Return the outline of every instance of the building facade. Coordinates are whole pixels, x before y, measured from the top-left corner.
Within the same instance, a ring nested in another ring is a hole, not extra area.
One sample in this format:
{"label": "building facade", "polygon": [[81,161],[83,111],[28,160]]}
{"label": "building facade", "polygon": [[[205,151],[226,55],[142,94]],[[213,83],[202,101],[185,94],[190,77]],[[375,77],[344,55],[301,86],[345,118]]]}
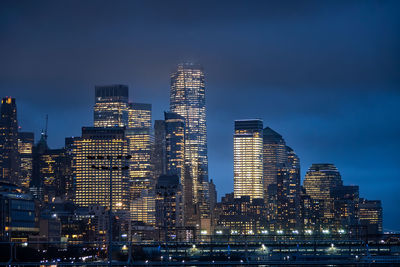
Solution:
{"label": "building facade", "polygon": [[98,205],[108,207],[110,206],[110,178],[112,182],[112,194],[113,210],[129,210],[129,171],[127,167],[129,164],[124,156],[128,155],[128,142],[125,136],[125,129],[118,127],[109,128],[87,127],[83,127],[81,139],[76,140],[74,144],[75,148],[73,153],[75,181],[75,196],[74,201],[78,206],[87,207],[91,205]]}
{"label": "building facade", "polygon": [[263,141],[262,132],[263,124],[262,120],[254,119],[256,120],[239,120],[235,121],[234,146],[234,198],[240,198],[243,196],[249,196],[250,200],[255,199],[264,199],[263,168]]}
{"label": "building facade", "polygon": [[124,85],[108,85],[106,86],[96,86],[95,90],[94,123],[94,127],[123,127],[128,125],[128,111],[129,107],[128,102],[129,95],[128,86]]}
{"label": "building facade", "polygon": [[188,167],[187,169],[189,173],[186,176],[191,178],[193,187],[192,194],[193,197],[192,202],[199,206],[200,216],[204,218],[209,216],[208,189],[208,168],[207,145],[206,113],[205,100],[205,88],[204,73],[201,67],[190,63],[179,64],[176,71],[171,76],[170,111],[178,114],[185,119],[185,163]]}
{"label": "building facade", "polygon": [[2,99],[1,103],[0,112],[0,176],[3,181],[8,181],[15,184],[20,185],[21,183],[19,180],[19,169],[20,165],[19,161],[18,144],[18,130],[17,111],[16,102],[14,98],[7,97]]}

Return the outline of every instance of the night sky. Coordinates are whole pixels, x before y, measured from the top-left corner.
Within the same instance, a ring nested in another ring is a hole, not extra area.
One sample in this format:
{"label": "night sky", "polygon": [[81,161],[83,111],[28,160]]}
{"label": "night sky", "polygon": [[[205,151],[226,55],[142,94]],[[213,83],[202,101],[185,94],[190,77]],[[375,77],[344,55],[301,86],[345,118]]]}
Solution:
{"label": "night sky", "polygon": [[153,119],[162,119],[164,110],[169,108],[169,76],[179,62],[188,61],[202,64],[206,74],[206,91],[210,178],[216,182],[219,197],[233,190],[233,123],[234,119],[263,118],[264,124],[279,132],[300,157],[303,177],[311,163],[329,162],[337,165],[345,184],[356,184],[360,186],[360,195],[368,199],[382,199],[384,208],[384,229],[389,230],[400,230],[400,214],[397,207],[400,200],[400,86],[400,1],[279,1],[275,2],[231,1],[107,1],[0,1],[0,96],[14,96],[17,100],[19,122],[23,131],[34,131],[37,139],[45,123],[45,114],[49,115],[49,143],[51,148],[62,147],[66,136],[80,136],[81,127],[93,124],[94,85],[122,83],[129,85],[131,102],[153,103]]}

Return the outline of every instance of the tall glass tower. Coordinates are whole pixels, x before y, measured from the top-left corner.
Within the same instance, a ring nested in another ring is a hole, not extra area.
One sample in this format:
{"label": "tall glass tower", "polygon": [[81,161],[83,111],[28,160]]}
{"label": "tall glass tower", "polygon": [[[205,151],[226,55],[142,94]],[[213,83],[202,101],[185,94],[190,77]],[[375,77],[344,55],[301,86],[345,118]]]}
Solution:
{"label": "tall glass tower", "polygon": [[123,127],[128,125],[128,86],[124,85],[108,85],[106,86],[96,86],[95,90],[94,123],[94,127]]}
{"label": "tall glass tower", "polygon": [[208,198],[208,168],[207,145],[206,113],[205,100],[205,86],[203,69],[197,65],[186,63],[184,64],[179,64],[176,72],[171,75],[170,108],[171,112],[181,115],[185,120],[185,149],[184,154],[186,167],[189,173],[187,174],[192,181],[193,187],[193,204],[199,204],[201,216],[203,217],[209,213],[207,206]]}
{"label": "tall glass tower", "polygon": [[263,129],[263,171],[264,189],[265,199],[268,199],[268,187],[272,184],[277,184],[277,176],[279,168],[285,164],[287,160],[286,150],[286,146],[285,142],[283,138],[280,134],[268,127]]}
{"label": "tall glass tower", "polygon": [[323,204],[323,227],[328,227],[332,225],[332,221],[334,218],[333,205],[332,190],[338,187],[343,185],[340,173],[339,172],[335,165],[331,164],[323,163],[321,164],[313,164],[308,170],[305,176],[303,184],[307,195],[308,195],[313,199],[319,201]]}
{"label": "tall glass tower", "polygon": [[234,146],[234,197],[239,198],[243,196],[249,196],[251,200],[254,199],[264,199],[263,170],[263,139],[262,135],[263,129],[263,124],[262,120],[256,119],[254,120],[239,120],[235,121]]}
{"label": "tall glass tower", "polygon": [[0,177],[4,180],[20,185],[19,178],[19,164],[18,141],[18,126],[17,117],[16,102],[14,98],[7,97],[2,99],[1,103],[0,132]]}

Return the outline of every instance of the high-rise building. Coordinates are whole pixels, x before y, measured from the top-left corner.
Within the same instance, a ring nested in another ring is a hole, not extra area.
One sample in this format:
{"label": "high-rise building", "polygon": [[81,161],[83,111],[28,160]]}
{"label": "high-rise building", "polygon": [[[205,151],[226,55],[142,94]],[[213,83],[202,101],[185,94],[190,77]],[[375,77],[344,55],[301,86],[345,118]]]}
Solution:
{"label": "high-rise building", "polygon": [[263,170],[264,190],[264,194],[266,201],[268,198],[267,194],[268,190],[268,186],[272,184],[276,184],[277,180],[278,170],[285,164],[287,160],[286,145],[284,140],[281,135],[270,128],[266,127],[263,131]]}
{"label": "high-rise building", "polygon": [[129,91],[128,90],[128,86],[124,85],[110,85],[106,86],[96,86],[95,90],[94,123],[94,127],[112,127],[116,126],[123,127],[128,125],[128,111],[129,107],[128,102]]}
{"label": "high-rise building", "polygon": [[166,125],[164,120],[155,120],[154,127],[154,143],[152,160],[154,168],[154,177],[157,179],[159,176],[164,175],[167,173],[166,168],[167,170],[167,166],[166,159],[167,158],[166,151]]}
{"label": "high-rise building", "polygon": [[373,235],[378,235],[383,233],[383,212],[382,205],[380,200],[372,200],[360,199],[359,208],[359,218],[361,225],[365,227],[364,232],[364,234]]}
{"label": "high-rise building", "polygon": [[257,198],[264,198],[263,169],[263,124],[262,120],[256,119],[251,120],[235,120],[234,147],[234,194],[235,198],[240,198],[243,196],[249,196],[251,200]]}
{"label": "high-rise building", "polygon": [[150,128],[127,128],[125,131],[126,138],[128,141],[129,153],[132,157],[130,161],[130,179],[143,178],[149,178],[153,179],[151,159],[152,148],[153,142],[153,137],[150,131]]}
{"label": "high-rise building", "polygon": [[340,186],[334,187],[331,191],[331,196],[334,201],[335,223],[337,231],[342,230],[349,232],[358,226],[359,189],[359,186]]}
{"label": "high-rise building", "polygon": [[166,241],[175,240],[181,235],[180,229],[184,224],[183,200],[182,187],[179,181],[179,177],[176,175],[163,175],[158,178],[156,188],[156,225],[160,233],[160,237]]}
{"label": "high-rise building", "polygon": [[154,225],[154,211],[155,207],[154,196],[154,190],[155,182],[153,174],[153,167],[151,157],[152,155],[154,139],[151,128],[152,122],[152,113],[150,104],[146,104],[132,103],[129,108],[128,125],[125,131],[125,134],[128,141],[129,153],[131,155],[129,172],[130,184],[131,219],[135,221],[140,221],[149,224]]}
{"label": "high-rise building", "polygon": [[179,178],[182,185],[184,185],[184,167],[185,163],[184,159],[185,133],[185,119],[178,114],[170,112],[164,112],[165,122],[165,129],[166,135],[165,135],[167,171],[168,175],[177,175]]}
{"label": "high-rise building", "polygon": [[137,103],[131,103],[129,104],[128,117],[128,123],[127,128],[151,128],[152,120],[152,108],[151,104]]}
{"label": "high-rise building", "polygon": [[2,99],[0,111],[1,115],[0,122],[0,177],[4,180],[19,185],[22,183],[19,180],[19,169],[20,165],[19,161],[18,144],[18,133],[17,110],[15,98],[7,97]]}
{"label": "high-rise building", "polygon": [[204,73],[201,67],[193,64],[186,63],[178,65],[177,71],[171,75],[170,111],[181,115],[185,120],[185,163],[188,167],[188,172],[187,177],[192,180],[193,188],[192,192],[194,204],[199,204],[200,213],[200,217],[205,218],[209,216],[208,189],[208,168],[207,145],[206,113],[205,100],[205,90]]}
{"label": "high-rise building", "polygon": [[300,162],[298,157],[292,149],[286,146],[287,158],[285,164],[278,169],[277,176],[277,183],[276,210],[276,214],[272,217],[276,217],[276,229],[287,231],[295,231],[300,229],[301,225],[298,219],[300,215]]}
{"label": "high-rise building", "polygon": [[140,193],[140,197],[138,197],[132,200],[131,203],[130,211],[131,215],[130,219],[133,221],[138,222],[142,222],[148,225],[154,226],[155,224],[155,199],[154,190],[147,189],[143,189]]}
{"label": "high-rise building", "polygon": [[324,202],[323,215],[323,227],[327,228],[332,227],[334,217],[332,192],[333,188],[344,185],[343,184],[340,173],[337,168],[332,164],[312,164],[305,176],[305,179],[303,184],[307,194],[314,200],[319,200]]}
{"label": "high-rise building", "polygon": [[34,133],[30,132],[19,132],[18,137],[18,148],[20,159],[20,179],[21,186],[26,187],[24,188],[29,188],[33,173],[33,153],[34,137]]}
{"label": "high-rise building", "polygon": [[77,139],[74,143],[75,148],[73,153],[74,163],[74,171],[76,183],[76,191],[74,201],[77,205],[85,207],[92,205],[97,205],[109,207],[110,197],[110,181],[112,181],[112,192],[113,210],[129,210],[129,172],[126,168],[129,164],[124,156],[128,155],[128,142],[125,137],[125,129],[118,127],[108,128],[82,127],[82,139]]}
{"label": "high-rise building", "polygon": [[30,236],[38,234],[39,230],[37,227],[37,221],[35,209],[35,203],[30,194],[24,194],[22,188],[8,182],[0,181],[0,241],[16,241],[21,242],[22,240],[27,241]]}

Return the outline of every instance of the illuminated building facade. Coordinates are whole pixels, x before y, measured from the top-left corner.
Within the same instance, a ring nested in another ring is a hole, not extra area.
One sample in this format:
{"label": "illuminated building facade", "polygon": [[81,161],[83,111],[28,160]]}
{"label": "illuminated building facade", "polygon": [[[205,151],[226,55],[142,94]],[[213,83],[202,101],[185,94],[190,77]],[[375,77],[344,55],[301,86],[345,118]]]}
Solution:
{"label": "illuminated building facade", "polygon": [[205,90],[204,73],[201,67],[187,63],[178,65],[177,71],[171,75],[170,111],[181,115],[185,120],[185,163],[188,167],[188,172],[187,177],[192,180],[193,190],[192,189],[193,204],[199,204],[201,218],[205,218],[209,216],[208,190],[208,168],[207,145],[206,113],[205,100]]}
{"label": "illuminated building facade", "polygon": [[[112,173],[112,192],[113,210],[129,210],[129,171],[124,168],[129,165],[127,160],[119,156],[124,156],[128,155],[128,142],[125,137],[125,129],[120,127],[106,128],[82,127],[82,137],[74,142],[75,149],[73,154],[74,164],[74,170],[76,185],[74,202],[79,206],[86,207],[93,205],[97,205],[109,207],[110,185],[110,176]],[[111,163],[108,157],[113,157]],[[112,169],[110,172],[110,162]]]}
{"label": "illuminated building facade", "polygon": [[277,183],[277,177],[279,168],[285,164],[287,160],[286,145],[284,140],[282,136],[267,126],[263,131],[263,170],[264,190],[264,194],[266,201],[268,198],[268,186]]}
{"label": "illuminated building facade", "polygon": [[263,124],[262,120],[255,119],[253,120],[239,120],[235,121],[234,146],[234,198],[240,198],[243,196],[249,196],[250,200],[260,198],[264,199],[263,168],[263,139],[262,135],[263,129]]}
{"label": "illuminated building facade", "polygon": [[132,201],[131,202],[130,212],[131,214],[131,220],[137,222],[142,222],[148,225],[154,226],[155,224],[155,199],[154,190],[144,189],[140,192],[140,197],[137,198]]}
{"label": "illuminated building facade", "polygon": [[34,133],[28,132],[18,132],[18,150],[20,157],[20,182],[22,187],[29,188],[33,173],[33,155],[34,137]]}
{"label": "illuminated building facade", "polygon": [[13,241],[26,242],[29,236],[37,234],[39,231],[36,225],[35,212],[35,203],[31,195],[23,193],[21,188],[13,184],[5,182],[0,182],[0,241]]}
{"label": "illuminated building facade", "polygon": [[339,186],[343,185],[340,173],[337,169],[333,164],[312,164],[305,176],[305,179],[303,184],[307,194],[313,199],[317,200],[324,201],[323,216],[323,226],[330,227],[332,226],[334,217],[333,206],[333,199],[331,195],[332,189]]}
{"label": "illuminated building facade", "polygon": [[19,161],[18,144],[18,132],[17,111],[16,102],[14,98],[7,97],[2,99],[1,104],[0,111],[1,115],[0,122],[0,176],[3,181],[8,181],[15,184],[20,185],[19,176],[19,169],[20,165]]}
{"label": "illuminated building facade", "polygon": [[147,224],[154,225],[155,218],[154,209],[154,189],[155,183],[153,175],[153,167],[151,158],[153,150],[154,139],[151,127],[152,125],[151,104],[134,103],[129,106],[128,126],[125,131],[125,134],[128,141],[129,153],[131,155],[129,175],[130,181],[130,209],[131,219],[134,221],[139,221]]}
{"label": "illuminated building facade", "polygon": [[382,205],[380,200],[372,200],[360,199],[359,208],[359,218],[361,225],[365,227],[363,230],[365,234],[373,235],[382,234],[383,232],[383,212]]}
{"label": "illuminated building facade", "polygon": [[151,158],[153,141],[153,137],[150,131],[150,128],[129,128],[125,130],[126,138],[128,141],[129,153],[132,157],[130,161],[130,179],[143,178],[153,178],[152,169]]}
{"label": "illuminated building facade", "polygon": [[123,127],[128,125],[128,111],[129,107],[128,102],[129,93],[127,85],[110,85],[108,86],[96,86],[95,90],[94,123],[94,127],[115,127],[113,126]]}
{"label": "illuminated building facade", "polygon": [[184,220],[183,199],[182,187],[179,181],[179,177],[176,175],[163,175],[158,178],[156,188],[156,225],[159,230],[161,238],[166,241],[175,240],[180,233],[179,228],[183,227]]}
{"label": "illuminated building facade", "polygon": [[257,199],[250,200],[250,196],[243,196],[239,198],[234,197],[234,194],[226,194],[222,199],[221,203],[218,204],[220,212],[217,216],[217,225],[216,229],[226,229],[229,231],[225,234],[238,235],[259,235],[264,233],[267,231],[266,214],[266,209],[264,200],[259,198]]}
{"label": "illuminated building facade", "polygon": [[129,104],[128,117],[128,123],[127,128],[151,128],[152,124],[152,108],[151,104],[137,103],[131,103]]}
{"label": "illuminated building facade", "polygon": [[358,223],[359,201],[359,187],[352,185],[350,186],[342,186],[334,187],[331,191],[331,197],[333,198],[334,202],[335,222],[336,230],[345,230],[348,232],[355,228]]}
{"label": "illuminated building facade", "polygon": [[287,157],[285,165],[278,168],[277,174],[276,193],[276,213],[274,216],[276,219],[276,224],[274,228],[285,231],[297,231],[302,227],[299,219],[300,213],[300,162],[298,157],[292,149],[286,146],[285,148]]}

